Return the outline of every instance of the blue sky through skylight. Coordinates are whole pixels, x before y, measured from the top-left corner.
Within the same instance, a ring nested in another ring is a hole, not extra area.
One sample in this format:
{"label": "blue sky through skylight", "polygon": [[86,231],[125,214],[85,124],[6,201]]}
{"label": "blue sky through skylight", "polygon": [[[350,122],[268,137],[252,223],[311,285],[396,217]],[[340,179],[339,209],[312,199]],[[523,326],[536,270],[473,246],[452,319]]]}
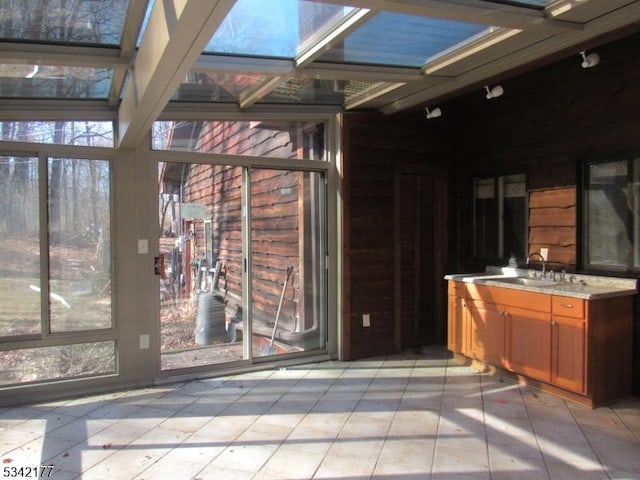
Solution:
{"label": "blue sky through skylight", "polygon": [[263,0],[239,0],[234,6],[205,48],[205,52],[253,55],[292,58],[296,55],[298,40],[298,0],[285,0],[269,1],[267,6]]}

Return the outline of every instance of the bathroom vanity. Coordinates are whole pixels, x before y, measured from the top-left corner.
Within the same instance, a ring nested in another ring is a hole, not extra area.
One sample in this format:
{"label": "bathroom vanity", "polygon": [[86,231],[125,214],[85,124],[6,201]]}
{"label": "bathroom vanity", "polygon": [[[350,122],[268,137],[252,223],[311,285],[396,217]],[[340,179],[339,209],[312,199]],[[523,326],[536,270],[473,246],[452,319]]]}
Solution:
{"label": "bathroom vanity", "polygon": [[571,274],[549,279],[533,278],[534,270],[488,267],[486,272],[478,274],[447,275],[448,285],[448,348],[460,359],[482,368],[491,367],[514,374],[519,380],[593,407],[630,395],[632,382],[632,335],[633,297],[637,292],[637,280],[631,279],[578,275]]}

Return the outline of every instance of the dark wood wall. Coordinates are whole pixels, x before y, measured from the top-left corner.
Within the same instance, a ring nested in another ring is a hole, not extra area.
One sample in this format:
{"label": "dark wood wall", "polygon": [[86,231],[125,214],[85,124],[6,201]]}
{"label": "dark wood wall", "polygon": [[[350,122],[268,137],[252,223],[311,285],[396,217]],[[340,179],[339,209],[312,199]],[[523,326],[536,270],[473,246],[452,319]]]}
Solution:
{"label": "dark wood wall", "polygon": [[[590,159],[609,158],[619,153],[640,152],[640,114],[640,69],[634,60],[640,53],[640,35],[634,35],[594,49],[601,57],[600,65],[584,70],[577,54],[552,65],[500,82],[506,93],[501,97],[488,101],[481,89],[443,105],[443,119],[456,133],[456,198],[459,203],[458,230],[462,231],[472,222],[471,183],[474,176],[526,173],[530,204],[530,223],[529,240],[532,251],[548,241],[550,260],[564,268],[580,268],[578,207],[580,164]],[[472,257],[472,238],[467,235],[456,235],[457,243],[452,247],[456,252],[457,268],[478,268]],[[552,228],[557,235],[553,239],[548,236]]]}
{"label": "dark wood wall", "polygon": [[[396,212],[396,191],[403,182],[394,182],[394,174],[414,172],[421,175],[438,175],[443,179],[444,164],[448,161],[449,131],[437,128],[427,135],[422,119],[390,117],[373,114],[345,114],[344,119],[344,194],[345,208],[343,229],[344,233],[344,265],[343,354],[345,358],[358,358],[398,351],[397,332],[403,328],[396,316],[396,307],[401,299],[395,298],[402,279],[396,279],[395,267],[397,258],[396,244],[397,224],[401,223]],[[370,315],[371,327],[364,327],[362,316],[365,312]],[[439,221],[439,225],[446,229],[446,218]]]}

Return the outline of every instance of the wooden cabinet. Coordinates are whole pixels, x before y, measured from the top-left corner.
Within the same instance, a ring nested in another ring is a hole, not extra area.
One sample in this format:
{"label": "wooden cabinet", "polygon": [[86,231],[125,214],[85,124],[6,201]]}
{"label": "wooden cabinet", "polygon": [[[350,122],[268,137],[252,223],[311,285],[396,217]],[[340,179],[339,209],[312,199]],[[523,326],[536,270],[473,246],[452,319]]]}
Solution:
{"label": "wooden cabinet", "polygon": [[576,395],[592,407],[631,394],[632,334],[632,296],[610,297],[591,300],[506,288],[449,281],[449,348],[452,352],[502,368],[569,393]]}
{"label": "wooden cabinet", "polygon": [[504,327],[505,315],[498,305],[480,300],[469,300],[467,304],[468,322],[468,335],[469,341],[466,353],[469,357],[502,367],[504,355]]}
{"label": "wooden cabinet", "polygon": [[557,386],[579,393],[585,393],[585,366],[586,362],[585,353],[585,320],[554,315],[551,322],[552,368],[550,381]]}
{"label": "wooden cabinet", "polygon": [[508,369],[539,380],[547,382],[551,381],[551,317],[550,313],[518,308],[511,308],[507,314],[506,335],[507,340],[505,366]]}

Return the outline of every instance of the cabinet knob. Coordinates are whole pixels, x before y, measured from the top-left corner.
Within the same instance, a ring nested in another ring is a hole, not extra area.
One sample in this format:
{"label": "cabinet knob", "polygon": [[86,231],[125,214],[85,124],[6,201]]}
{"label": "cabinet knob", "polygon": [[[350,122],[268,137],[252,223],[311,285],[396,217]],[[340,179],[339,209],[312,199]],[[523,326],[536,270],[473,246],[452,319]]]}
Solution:
{"label": "cabinet knob", "polygon": [[556,326],[557,324],[557,322],[552,320],[551,323],[552,326]]}

